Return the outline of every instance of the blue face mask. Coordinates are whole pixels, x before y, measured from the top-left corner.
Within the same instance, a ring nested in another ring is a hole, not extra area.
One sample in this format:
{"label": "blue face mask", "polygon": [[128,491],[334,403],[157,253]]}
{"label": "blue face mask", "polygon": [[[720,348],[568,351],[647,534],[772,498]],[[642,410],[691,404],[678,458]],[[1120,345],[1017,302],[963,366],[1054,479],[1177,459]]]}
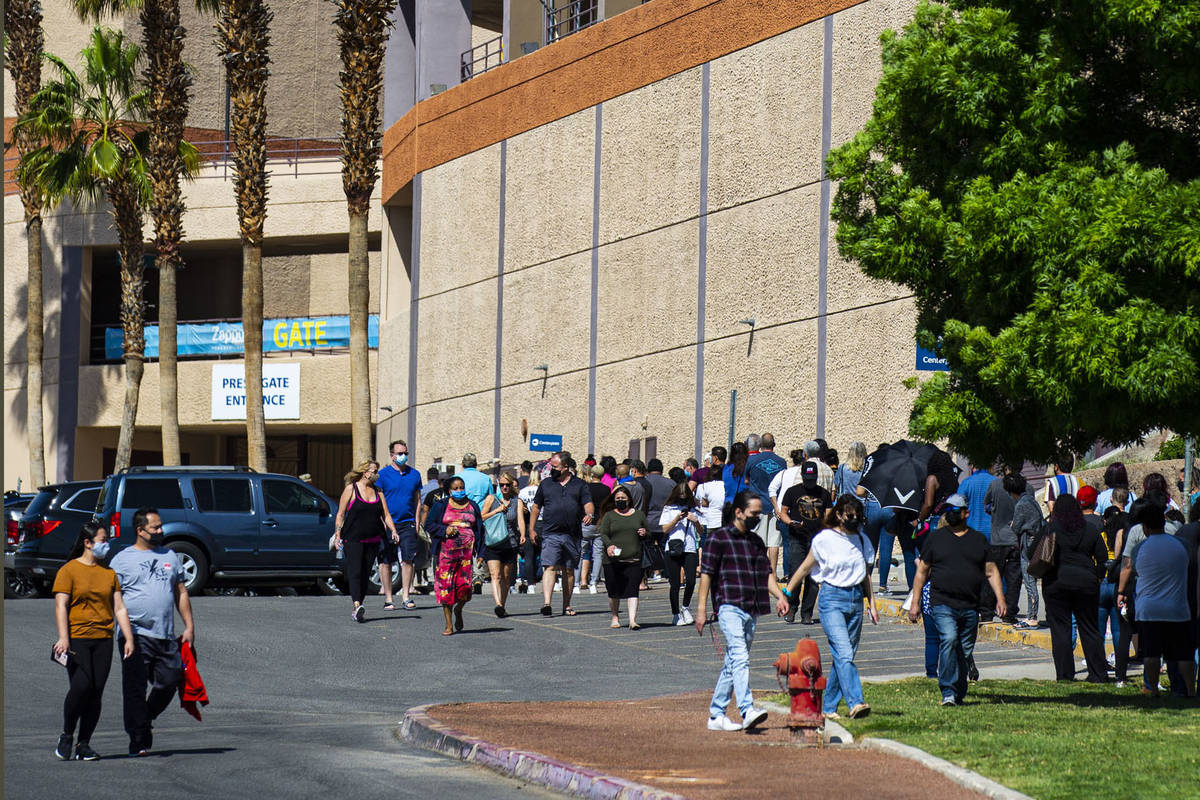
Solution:
{"label": "blue face mask", "polygon": [[93,554],[95,558],[100,559],[106,558],[110,551],[110,545],[108,541],[93,544]]}
{"label": "blue face mask", "polygon": [[452,499],[460,501],[466,499],[467,495],[466,490],[453,490],[449,493]]}
{"label": "blue face mask", "polygon": [[407,453],[396,454],[393,459],[396,464],[402,466],[406,464],[408,459]]}

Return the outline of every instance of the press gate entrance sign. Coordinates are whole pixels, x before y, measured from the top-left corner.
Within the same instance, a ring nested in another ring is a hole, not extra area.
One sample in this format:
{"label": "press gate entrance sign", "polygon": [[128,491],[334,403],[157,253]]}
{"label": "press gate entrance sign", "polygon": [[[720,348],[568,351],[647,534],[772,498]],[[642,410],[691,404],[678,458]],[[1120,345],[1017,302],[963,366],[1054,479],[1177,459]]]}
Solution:
{"label": "press gate entrance sign", "polygon": [[529,441],[529,449],[532,451],[542,451],[557,452],[562,450],[562,445],[563,439],[562,435],[531,434]]}
{"label": "press gate entrance sign", "polygon": [[[300,363],[279,364],[263,364],[262,374],[264,419],[300,419]],[[244,378],[244,368],[242,364],[213,364],[212,369],[212,395],[211,416],[212,420],[244,420],[246,416],[246,402]]]}

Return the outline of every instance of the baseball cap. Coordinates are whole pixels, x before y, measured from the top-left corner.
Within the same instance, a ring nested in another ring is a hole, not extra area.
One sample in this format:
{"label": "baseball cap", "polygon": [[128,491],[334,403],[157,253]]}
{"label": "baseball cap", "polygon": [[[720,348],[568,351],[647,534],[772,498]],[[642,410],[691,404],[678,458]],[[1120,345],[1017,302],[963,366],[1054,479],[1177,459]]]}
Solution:
{"label": "baseball cap", "polygon": [[801,475],[802,481],[805,486],[811,487],[816,485],[818,478],[818,468],[815,462],[808,461],[801,465]]}
{"label": "baseball cap", "polygon": [[1085,485],[1076,492],[1076,497],[1080,504],[1084,508],[1091,508],[1096,506],[1098,497],[1098,492],[1093,486]]}
{"label": "baseball cap", "polygon": [[946,506],[962,509],[967,508],[969,504],[965,496],[959,493],[955,493],[946,500]]}

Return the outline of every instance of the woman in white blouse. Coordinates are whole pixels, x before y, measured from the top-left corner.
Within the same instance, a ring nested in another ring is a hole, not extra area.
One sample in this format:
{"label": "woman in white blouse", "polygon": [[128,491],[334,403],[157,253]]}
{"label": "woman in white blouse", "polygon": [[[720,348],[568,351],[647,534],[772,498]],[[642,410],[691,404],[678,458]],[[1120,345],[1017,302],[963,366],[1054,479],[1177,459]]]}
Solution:
{"label": "woman in white blouse", "polygon": [[845,700],[850,717],[863,717],[871,711],[864,699],[861,681],[854,660],[862,631],[864,598],[868,602],[871,621],[877,625],[879,617],[872,592],[868,566],[874,560],[874,551],[868,539],[859,531],[864,512],[861,502],[851,495],[845,495],[838,499],[826,519],[827,527],[814,537],[809,554],[793,575],[783,593],[790,598],[806,577],[810,576],[821,586],[818,601],[820,622],[829,642],[832,666],[823,700],[823,712],[827,717],[838,718],[837,711],[840,701]]}

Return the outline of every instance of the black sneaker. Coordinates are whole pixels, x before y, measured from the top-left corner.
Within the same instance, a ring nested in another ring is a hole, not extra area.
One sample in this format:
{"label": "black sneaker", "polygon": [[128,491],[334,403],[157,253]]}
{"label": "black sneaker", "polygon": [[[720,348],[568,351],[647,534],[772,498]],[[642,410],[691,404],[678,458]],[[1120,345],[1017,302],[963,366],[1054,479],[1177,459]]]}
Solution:
{"label": "black sneaker", "polygon": [[60,735],[55,752],[55,756],[62,761],[70,760],[72,752],[73,736],[65,733]]}
{"label": "black sneaker", "polygon": [[88,761],[100,760],[100,755],[93,750],[87,742],[79,742],[75,748],[75,760]]}

